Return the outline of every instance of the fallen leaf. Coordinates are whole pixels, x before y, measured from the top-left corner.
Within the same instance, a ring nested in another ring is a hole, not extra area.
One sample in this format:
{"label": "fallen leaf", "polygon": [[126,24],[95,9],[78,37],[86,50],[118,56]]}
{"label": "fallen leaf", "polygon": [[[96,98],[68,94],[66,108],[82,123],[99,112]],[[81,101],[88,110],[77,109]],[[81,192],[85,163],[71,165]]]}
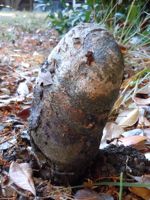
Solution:
{"label": "fallen leaf", "polygon": [[26,68],[29,68],[30,66],[30,64],[25,62],[21,62],[21,64],[20,65]]}
{"label": "fallen leaf", "polygon": [[[146,183],[150,184],[150,174],[146,174],[141,177],[141,181],[142,183]],[[150,187],[149,188],[150,190]]]}
{"label": "fallen leaf", "polygon": [[150,128],[147,128],[143,130],[146,137],[147,136],[149,140],[150,138]]}
{"label": "fallen leaf", "polygon": [[0,98],[0,100],[5,100],[10,98],[10,95],[1,95]]}
{"label": "fallen leaf", "polygon": [[35,197],[36,195],[36,193],[34,185],[32,178],[32,171],[29,164],[27,163],[23,163],[19,164],[15,162],[12,162],[10,166],[9,173],[10,178],[12,181],[13,182],[19,187],[25,190],[30,191]]}
{"label": "fallen leaf", "polygon": [[150,123],[146,117],[145,116],[145,109],[144,108],[140,108],[139,111],[140,112],[138,124],[140,126],[141,124],[142,128],[144,126],[150,127]]}
{"label": "fallen leaf", "polygon": [[17,143],[16,137],[9,138],[7,139],[4,137],[2,137],[2,140],[0,137],[0,150],[6,150],[13,146]]}
{"label": "fallen leaf", "polygon": [[17,116],[21,118],[22,120],[27,121],[27,120],[30,115],[30,107],[28,108],[26,108],[21,111],[17,113]]}
{"label": "fallen leaf", "polygon": [[133,179],[140,183],[142,183],[149,184],[149,187],[146,189],[150,189],[150,176],[148,173],[148,175],[138,176],[132,176],[132,178],[135,178]]}
{"label": "fallen leaf", "polygon": [[150,83],[149,83],[143,87],[139,89],[138,89],[136,93],[141,94],[150,94]]}
{"label": "fallen leaf", "polygon": [[119,114],[116,120],[116,122],[119,126],[123,127],[123,128],[132,126],[138,121],[139,117],[139,109],[135,108],[137,109],[134,109],[130,111],[125,111]]}
{"label": "fallen leaf", "polygon": [[2,131],[5,127],[3,124],[0,124],[0,131]]}
{"label": "fallen leaf", "polygon": [[74,197],[75,199],[76,200],[101,200],[98,194],[92,190],[87,189],[83,189],[78,191],[77,192]]}
{"label": "fallen leaf", "polygon": [[6,106],[11,103],[16,102],[23,102],[24,98],[23,96],[18,96],[20,97],[13,97],[9,99],[0,99],[0,108],[2,108]]}
{"label": "fallen leaf", "polygon": [[150,97],[145,99],[144,98],[134,97],[133,98],[134,102],[138,105],[149,105],[150,103]]}
{"label": "fallen leaf", "polygon": [[128,146],[135,145],[146,140],[147,138],[148,137],[137,135],[133,136],[130,136],[122,138],[119,139],[120,143],[124,145],[124,146]]}
{"label": "fallen leaf", "polygon": [[150,114],[150,106],[148,105],[146,106],[142,106],[142,107],[145,111],[146,112],[149,114]]}
{"label": "fallen leaf", "polygon": [[118,110],[118,109],[121,105],[124,99],[124,96],[121,94],[115,103],[112,109],[111,113],[113,113],[113,111]]}
{"label": "fallen leaf", "polygon": [[150,190],[145,188],[133,187],[132,187],[128,189],[130,190],[130,191],[140,197],[145,200],[150,200]]}
{"label": "fallen leaf", "polygon": [[107,140],[111,140],[113,138],[117,138],[124,132],[123,128],[118,125],[115,123],[111,122],[107,122],[103,130],[103,136],[101,141],[100,146],[101,149],[106,147],[107,145],[108,147]]}
{"label": "fallen leaf", "polygon": [[74,197],[75,200],[113,200],[115,199],[111,196],[107,194],[101,193],[99,194],[92,190],[88,189],[80,189],[82,190],[78,190]]}
{"label": "fallen leaf", "polygon": [[28,95],[29,94],[29,90],[26,82],[21,82],[18,87],[17,92],[19,95],[24,97]]}
{"label": "fallen leaf", "polygon": [[3,94],[8,95],[10,95],[10,90],[6,88],[0,88],[0,92],[3,92]]}
{"label": "fallen leaf", "polygon": [[104,193],[99,193],[100,196],[102,200],[114,200],[114,199],[111,195]]}
{"label": "fallen leaf", "polygon": [[150,127],[150,122],[146,117],[142,116],[140,116],[139,119],[139,123],[138,124],[143,126]]}
{"label": "fallen leaf", "polygon": [[122,136],[126,137],[130,136],[141,135],[145,134],[143,133],[145,132],[141,129],[135,129],[127,131],[126,131],[122,133]]}
{"label": "fallen leaf", "polygon": [[35,62],[39,63],[40,65],[44,60],[45,59],[43,55],[38,53],[38,52],[35,51],[33,54],[33,55]]}

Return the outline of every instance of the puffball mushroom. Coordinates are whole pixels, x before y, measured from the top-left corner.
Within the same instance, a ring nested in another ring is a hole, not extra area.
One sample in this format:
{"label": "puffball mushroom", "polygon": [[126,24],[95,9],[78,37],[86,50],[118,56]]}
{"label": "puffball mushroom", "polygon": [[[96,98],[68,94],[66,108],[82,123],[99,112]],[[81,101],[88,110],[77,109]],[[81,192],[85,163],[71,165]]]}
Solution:
{"label": "puffball mushroom", "polygon": [[43,155],[50,168],[51,175],[51,179],[59,183],[64,184],[68,183],[73,184],[82,177],[90,166],[99,151],[99,146],[102,135],[102,131],[106,123],[110,111],[118,95],[123,76],[123,71],[124,65],[122,56],[118,45],[111,34],[107,30],[103,29],[100,25],[92,23],[83,23],[71,29],[60,41],[57,46],[53,49],[45,63],[41,68],[35,87],[30,120],[30,135],[32,143],[35,148],[35,153]]}

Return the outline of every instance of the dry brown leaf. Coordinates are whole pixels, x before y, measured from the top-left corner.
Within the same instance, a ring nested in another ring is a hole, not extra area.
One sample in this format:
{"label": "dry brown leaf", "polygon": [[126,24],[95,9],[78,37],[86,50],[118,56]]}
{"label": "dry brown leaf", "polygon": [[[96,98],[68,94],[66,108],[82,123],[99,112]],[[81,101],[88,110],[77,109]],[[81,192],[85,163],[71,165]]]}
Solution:
{"label": "dry brown leaf", "polygon": [[[146,174],[141,177],[141,181],[142,183],[146,183],[150,184],[150,174]],[[149,189],[150,189],[150,188],[149,187]]]}
{"label": "dry brown leaf", "polygon": [[100,199],[98,194],[92,190],[88,189],[81,189],[83,190],[78,190],[74,197],[75,199],[76,200],[102,200]]}
{"label": "dry brown leaf", "polygon": [[80,189],[82,190],[78,190],[74,197],[76,197],[73,199],[78,200],[113,200],[115,199],[111,196],[107,194],[101,193],[99,194],[92,190],[88,189]]}
{"label": "dry brown leaf", "polygon": [[22,96],[24,97],[28,95],[29,94],[29,90],[26,82],[20,82],[19,87],[18,85],[17,93]]}
{"label": "dry brown leaf", "polygon": [[19,103],[23,102],[24,98],[25,97],[19,96],[17,97],[13,97],[9,99],[0,99],[0,108],[2,108],[8,106],[8,104],[15,102],[21,102]]}
{"label": "dry brown leaf", "polygon": [[124,138],[120,138],[119,140],[121,143],[122,144],[125,146],[128,146],[135,145],[146,140],[148,138],[145,136],[136,135],[134,136],[129,136]]}
{"label": "dry brown leaf", "polygon": [[123,128],[116,124],[117,123],[111,122],[107,122],[103,130],[103,135],[100,146],[101,149],[107,146],[108,145],[106,141],[109,140],[111,140],[113,138],[117,138],[122,135],[124,131]]}
{"label": "dry brown leaf", "polygon": [[113,107],[111,112],[113,112],[113,111],[118,109],[121,105],[122,104],[124,103],[124,99],[126,99],[126,96],[129,94],[126,94],[127,89],[130,87],[130,84],[133,79],[134,81],[134,77],[130,77],[129,79],[125,79],[121,86],[121,90],[123,90],[115,103]]}
{"label": "dry brown leaf", "polygon": [[25,190],[30,191],[35,197],[36,195],[36,193],[34,185],[32,178],[32,169],[31,169],[29,164],[27,163],[23,163],[19,164],[15,162],[12,162],[10,166],[9,173],[10,178],[12,181],[13,182],[19,187]]}
{"label": "dry brown leaf", "polygon": [[111,113],[116,110],[118,110],[118,109],[121,105],[123,101],[124,97],[123,95],[120,95],[116,102],[115,103],[112,109]]}
{"label": "dry brown leaf", "polygon": [[30,115],[30,107],[26,108],[17,113],[17,116],[21,118],[23,120],[27,121],[27,120]]}
{"label": "dry brown leaf", "polygon": [[129,86],[130,87],[131,82],[136,78],[133,76],[129,78],[124,80],[121,86],[121,89],[124,89],[125,92]]}
{"label": "dry brown leaf", "polygon": [[137,97],[133,97],[134,102],[138,105],[149,105],[150,103],[150,97],[145,99]]}
{"label": "dry brown leaf", "polygon": [[126,132],[122,133],[122,136],[126,137],[130,136],[139,135],[143,135],[144,133],[145,132],[141,129],[132,129],[134,130],[124,131]]}
{"label": "dry brown leaf", "polygon": [[150,190],[145,188],[133,187],[129,188],[130,191],[140,197],[144,199],[145,200],[150,200]]}
{"label": "dry brown leaf", "polygon": [[119,114],[116,120],[116,124],[117,122],[119,126],[123,127],[123,128],[132,126],[133,125],[138,121],[139,117],[139,109],[135,108],[137,109],[134,109],[129,111],[125,111]]}
{"label": "dry brown leaf", "polygon": [[40,64],[43,63],[44,59],[45,59],[43,55],[38,53],[38,52],[35,51],[33,54],[34,61]]}
{"label": "dry brown leaf", "polygon": [[150,127],[150,122],[147,118],[143,116],[139,116],[139,123],[138,124],[143,126]]}
{"label": "dry brown leaf", "polygon": [[147,136],[149,140],[150,138],[150,128],[145,129],[143,130],[146,137]]}
{"label": "dry brown leaf", "polygon": [[[141,183],[149,184],[150,185],[150,175],[148,174],[146,174],[142,176],[134,176],[130,175],[130,177],[131,177],[138,182]],[[149,189],[150,189],[150,186],[148,187],[146,188]]]}
{"label": "dry brown leaf", "polygon": [[150,94],[150,83],[148,83],[148,84],[141,88],[137,90],[137,93],[140,94]]}
{"label": "dry brown leaf", "polygon": [[19,64],[23,67],[28,68],[30,67],[30,64],[26,62],[21,62],[21,64]]}

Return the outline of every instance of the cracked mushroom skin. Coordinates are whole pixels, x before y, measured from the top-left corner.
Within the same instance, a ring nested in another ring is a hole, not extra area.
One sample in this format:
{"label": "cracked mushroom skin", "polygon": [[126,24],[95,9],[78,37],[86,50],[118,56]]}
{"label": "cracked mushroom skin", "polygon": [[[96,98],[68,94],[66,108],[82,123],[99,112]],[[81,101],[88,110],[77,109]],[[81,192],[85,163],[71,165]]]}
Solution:
{"label": "cracked mushroom skin", "polygon": [[123,76],[123,71],[124,65],[122,56],[118,45],[111,34],[96,24],[81,24],[71,29],[62,39],[52,51],[45,64],[41,67],[35,88],[30,119],[30,126],[29,128],[32,145],[36,148],[35,152],[42,154],[46,161],[50,167],[51,175],[51,179],[63,184],[73,184],[83,176],[84,176],[85,172],[91,164],[99,151],[99,146],[102,135],[102,131],[106,123],[110,111],[118,95]]}

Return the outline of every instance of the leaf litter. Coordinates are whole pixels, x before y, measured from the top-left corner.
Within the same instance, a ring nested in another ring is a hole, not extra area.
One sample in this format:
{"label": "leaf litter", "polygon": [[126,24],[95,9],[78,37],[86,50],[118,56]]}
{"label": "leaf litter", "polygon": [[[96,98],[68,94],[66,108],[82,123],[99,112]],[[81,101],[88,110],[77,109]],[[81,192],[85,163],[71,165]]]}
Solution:
{"label": "leaf litter", "polygon": [[36,193],[32,177],[32,170],[29,164],[27,163],[23,163],[19,164],[15,162],[12,162],[9,169],[9,176],[12,182],[16,184],[19,187],[25,190],[30,191],[35,197],[36,195]]}
{"label": "leaf litter", "polygon": [[[30,145],[30,141],[28,133],[28,118],[30,114],[30,108],[32,100],[32,92],[39,68],[52,49],[57,43],[59,39],[58,35],[54,30],[42,29],[39,28],[33,31],[24,30],[20,27],[12,24],[8,31],[12,30],[16,37],[11,40],[4,40],[0,41],[0,81],[1,85],[0,92],[0,144],[1,186],[0,196],[3,198],[9,198],[18,199],[22,197],[29,199],[35,199],[35,197],[41,199],[78,199],[116,200],[119,192],[117,188],[110,185],[109,187],[103,186],[95,186],[98,180],[116,180],[115,174],[115,170],[120,167],[121,171],[128,171],[131,178],[138,182],[146,179],[145,183],[150,183],[149,174],[144,174],[144,169],[141,165],[146,165],[150,168],[150,162],[144,161],[144,154],[147,155],[150,153],[150,111],[149,107],[150,103],[150,75],[149,66],[150,56],[148,47],[141,47],[137,50],[128,50],[128,47],[124,52],[125,62],[126,66],[125,71],[125,79],[122,85],[119,97],[111,113],[107,124],[104,129],[102,142],[100,148],[108,147],[103,150],[107,160],[102,167],[101,164],[92,169],[94,171],[93,183],[90,189],[86,186],[81,186],[82,190],[75,190],[70,187],[67,188],[59,186],[54,186],[49,180],[41,175],[43,170],[44,176],[46,177],[46,167],[41,170],[39,164],[38,159],[32,150]],[[139,188],[128,187],[124,195],[124,200],[128,199],[137,199],[141,198],[146,200],[150,199],[149,193],[147,188],[139,190]],[[42,74],[40,78],[39,82],[45,80],[46,74]],[[139,149],[141,154],[135,151],[133,147]],[[49,80],[44,84],[51,84]],[[9,27],[3,27],[3,31]],[[117,162],[111,166],[114,161]],[[103,172],[102,174],[100,168],[102,168]],[[75,193],[75,197],[71,195]],[[118,145],[118,150],[115,149]],[[109,175],[108,171],[112,172]],[[144,176],[148,178],[143,179]]]}

